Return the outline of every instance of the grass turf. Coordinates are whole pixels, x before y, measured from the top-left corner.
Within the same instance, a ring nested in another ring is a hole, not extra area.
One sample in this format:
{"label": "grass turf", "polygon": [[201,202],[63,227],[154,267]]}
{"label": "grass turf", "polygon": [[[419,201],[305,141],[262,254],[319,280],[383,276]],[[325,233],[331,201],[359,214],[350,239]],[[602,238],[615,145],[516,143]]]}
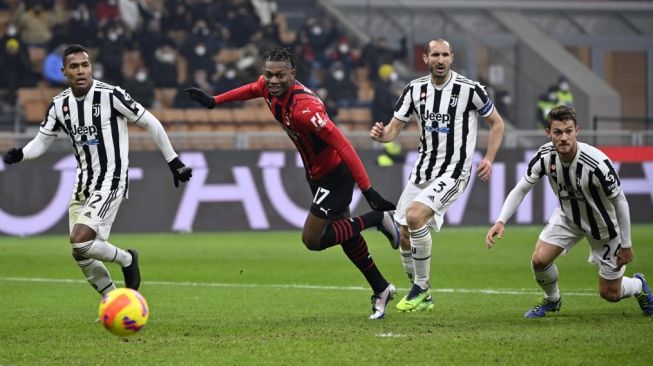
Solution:
{"label": "grass turf", "polygon": [[[182,365],[256,365],[445,364],[624,364],[647,364],[652,357],[653,319],[643,317],[635,299],[626,299],[613,305],[597,296],[597,268],[587,264],[588,244],[583,241],[558,261],[563,302],[562,311],[540,319],[523,319],[523,313],[542,298],[529,270],[529,258],[540,228],[511,226],[495,248],[487,251],[483,242],[486,229],[445,227],[442,233],[435,234],[432,255],[432,283],[436,305],[433,313],[398,313],[392,301],[385,320],[368,321],[370,292],[363,279],[337,247],[315,254],[304,249],[298,232],[252,232],[234,233],[113,235],[111,241],[124,248],[139,248],[143,281],[141,292],[150,303],[151,319],[143,332],[124,340],[111,335],[94,322],[100,297],[82,279],[64,236],[0,237],[0,365],[79,365],[100,364]],[[396,251],[391,250],[381,235],[373,231],[366,235],[373,257],[386,277],[400,288],[397,296],[403,296],[409,286]],[[633,228],[635,260],[628,268],[627,275],[640,270],[653,279],[653,226],[638,225]],[[108,265],[117,283],[123,281],[117,265]]]}

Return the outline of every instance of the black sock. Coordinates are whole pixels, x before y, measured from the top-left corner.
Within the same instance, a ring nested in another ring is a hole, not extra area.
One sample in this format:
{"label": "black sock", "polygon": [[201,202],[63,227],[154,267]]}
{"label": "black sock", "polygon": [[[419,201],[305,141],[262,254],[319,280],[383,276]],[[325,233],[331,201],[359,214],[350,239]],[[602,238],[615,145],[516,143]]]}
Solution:
{"label": "black sock", "polygon": [[343,250],[350,260],[362,273],[373,290],[375,294],[379,293],[385,290],[388,285],[388,283],[377,268],[370,254],[369,253],[367,245],[363,237],[359,234],[349,239],[342,243],[342,248]]}
{"label": "black sock", "polygon": [[375,211],[371,211],[360,216],[343,220],[332,221],[327,227],[321,241],[321,248],[325,249],[344,242],[360,234],[360,232],[370,227],[379,225],[383,219],[383,212]]}

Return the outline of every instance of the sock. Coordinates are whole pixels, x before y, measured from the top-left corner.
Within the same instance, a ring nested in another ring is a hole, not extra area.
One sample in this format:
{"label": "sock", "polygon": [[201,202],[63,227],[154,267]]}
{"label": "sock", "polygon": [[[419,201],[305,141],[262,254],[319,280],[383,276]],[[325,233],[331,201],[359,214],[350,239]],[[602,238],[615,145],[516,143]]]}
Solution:
{"label": "sock", "polygon": [[97,239],[81,243],[76,243],[72,244],[73,252],[82,256],[98,260],[104,262],[116,262],[122,267],[126,267],[130,265],[132,259],[131,254],[126,251],[119,248],[104,240],[96,238]]}
{"label": "sock", "polygon": [[541,271],[532,269],[534,276],[539,286],[544,290],[545,294],[545,298],[550,301],[556,302],[560,299],[560,295],[558,285],[558,272],[556,264],[552,262],[548,267]]}
{"label": "sock", "polygon": [[76,262],[82,271],[87,281],[102,295],[103,295],[116,288],[112,280],[108,271],[103,263],[97,260],[91,259],[86,259]]}
{"label": "sock", "polygon": [[415,270],[411,250],[403,250],[401,247],[399,251],[400,251],[403,267],[412,285],[415,275]]}
{"label": "sock", "polygon": [[409,229],[412,254],[412,258],[414,269],[414,283],[424,289],[430,288],[429,277],[430,279],[430,264],[432,241],[430,231],[427,225],[413,231]]}
{"label": "sock", "polygon": [[321,249],[325,249],[338,244],[343,243],[349,239],[359,235],[361,231],[373,226],[377,226],[383,221],[383,212],[375,211],[371,211],[360,216],[343,220],[332,221],[327,227],[321,241]]}
{"label": "sock", "polygon": [[384,291],[389,284],[382,275],[376,266],[370,254],[369,253],[367,245],[363,237],[359,234],[347,240],[342,243],[342,249],[350,260],[360,271],[362,273],[373,290],[375,294]]}
{"label": "sock", "polygon": [[639,295],[642,291],[642,283],[639,279],[623,276],[621,283],[621,299],[633,296]]}

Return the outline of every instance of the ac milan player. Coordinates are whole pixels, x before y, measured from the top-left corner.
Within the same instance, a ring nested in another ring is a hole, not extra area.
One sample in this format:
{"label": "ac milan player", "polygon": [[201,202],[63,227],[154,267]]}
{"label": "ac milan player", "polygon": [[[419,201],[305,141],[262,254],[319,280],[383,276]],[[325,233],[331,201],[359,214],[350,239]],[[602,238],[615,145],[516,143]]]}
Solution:
{"label": "ac milan player", "polygon": [[[318,251],[340,244],[350,260],[363,274],[373,290],[371,319],[383,318],[387,304],[394,296],[395,287],[382,276],[369,253],[367,245],[360,233],[366,228],[377,227],[390,241],[392,247],[396,249],[399,243],[398,229],[388,210],[395,210],[395,205],[385,199],[372,188],[370,180],[357,153],[341,132],[330,119],[321,100],[310,90],[294,79],[296,75],[294,55],[284,48],[275,48],[264,55],[264,71],[257,81],[212,97],[199,88],[184,89],[191,98],[210,109],[219,104],[264,97],[275,118],[293,142],[301,155],[314,198],[303,229],[302,241],[309,250]],[[349,205],[351,201],[354,182],[360,188],[373,211],[351,219]]]}

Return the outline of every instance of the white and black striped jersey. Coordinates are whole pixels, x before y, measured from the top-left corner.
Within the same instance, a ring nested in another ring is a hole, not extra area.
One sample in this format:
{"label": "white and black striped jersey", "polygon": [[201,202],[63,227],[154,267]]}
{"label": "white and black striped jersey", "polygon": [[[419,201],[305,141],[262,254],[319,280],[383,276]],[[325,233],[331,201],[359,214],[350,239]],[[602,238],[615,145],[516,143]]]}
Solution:
{"label": "white and black striped jersey", "polygon": [[91,191],[103,189],[115,189],[120,186],[127,187],[129,141],[128,143],[127,121],[136,122],[146,110],[138,103],[134,101],[123,89],[95,80],[87,94],[83,98],[77,99],[69,87],[52,99],[40,128],[41,133],[55,137],[61,130],[70,137],[77,162],[77,177],[74,190],[74,199],[88,198]]}
{"label": "white and black striped jersey", "polygon": [[471,161],[476,143],[478,115],[485,117],[490,115],[494,107],[483,86],[451,70],[451,78],[441,87],[435,87],[429,75],[411,81],[405,88],[395,107],[394,117],[406,123],[413,117],[418,122],[420,133],[419,156],[415,163],[409,179],[416,184],[431,181],[445,174],[455,179],[468,177],[471,169]]}
{"label": "white and black striped jersey", "polygon": [[565,164],[561,161],[552,143],[542,145],[529,163],[524,179],[529,183],[534,184],[546,175],[553,190],[559,200],[560,207],[566,216],[572,220],[574,224],[597,240],[611,239],[619,236],[616,211],[611,199],[617,196],[621,192],[620,180],[609,158],[600,150],[590,145],[581,142],[577,142],[577,154],[571,163]]}

